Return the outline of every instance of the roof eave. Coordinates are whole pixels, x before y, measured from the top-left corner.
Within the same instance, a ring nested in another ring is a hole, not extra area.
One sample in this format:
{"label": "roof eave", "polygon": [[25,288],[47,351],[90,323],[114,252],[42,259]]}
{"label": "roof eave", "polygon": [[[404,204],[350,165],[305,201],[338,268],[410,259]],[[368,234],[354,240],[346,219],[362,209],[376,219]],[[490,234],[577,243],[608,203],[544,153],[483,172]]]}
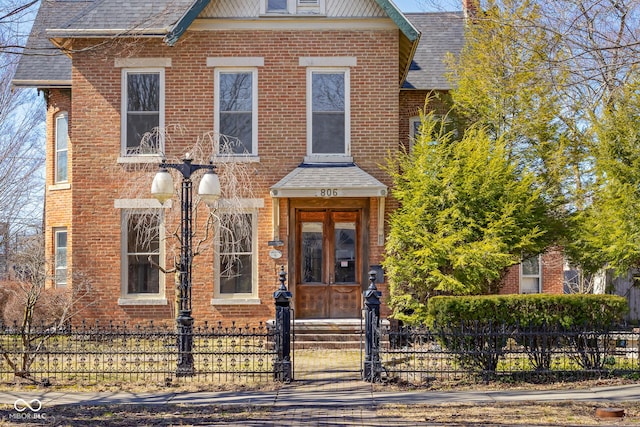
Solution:
{"label": "roof eave", "polygon": [[193,4],[176,23],[170,31],[164,36],[164,42],[169,46],[175,45],[197,17],[204,9],[209,4],[210,0],[195,0]]}
{"label": "roof eave", "polygon": [[69,80],[12,80],[12,85],[17,88],[39,88],[37,89],[71,88],[73,83]]}
{"label": "roof eave", "polygon": [[394,22],[405,36],[410,40],[408,41],[418,43],[420,36],[420,31],[415,28],[415,27],[393,3],[388,0],[375,0],[377,4],[381,7]]}
{"label": "roof eave", "polygon": [[46,34],[49,39],[55,39],[59,40],[63,39],[80,38],[86,38],[90,37],[95,38],[110,38],[116,36],[131,36],[154,37],[158,37],[165,36],[168,32],[167,28],[154,28],[134,29],[114,28],[112,29],[75,29],[71,30],[61,29],[50,29],[46,31]]}
{"label": "roof eave", "polygon": [[388,0],[375,0],[378,5],[386,12],[389,17],[398,27],[402,34],[408,42],[410,47],[404,64],[400,63],[400,68],[399,85],[402,86],[408,74],[411,64],[411,62],[419,43],[421,34],[420,32],[393,3]]}
{"label": "roof eave", "polygon": [[407,78],[409,72],[411,67],[412,61],[414,57],[419,44],[420,34],[418,34],[418,38],[414,41],[410,41],[410,51],[403,67],[401,63],[400,80],[399,84],[401,88],[402,87]]}

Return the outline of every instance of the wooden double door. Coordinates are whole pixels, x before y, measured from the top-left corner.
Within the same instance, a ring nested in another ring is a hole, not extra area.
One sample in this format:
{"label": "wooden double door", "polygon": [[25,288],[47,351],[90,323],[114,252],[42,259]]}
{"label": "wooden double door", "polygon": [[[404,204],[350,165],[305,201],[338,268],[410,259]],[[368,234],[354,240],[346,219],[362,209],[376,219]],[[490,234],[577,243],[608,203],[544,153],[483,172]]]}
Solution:
{"label": "wooden double door", "polygon": [[357,318],[361,316],[362,286],[362,249],[361,210],[345,210],[323,209],[321,210],[296,210],[296,281],[295,295],[297,318],[318,319],[343,318]]}

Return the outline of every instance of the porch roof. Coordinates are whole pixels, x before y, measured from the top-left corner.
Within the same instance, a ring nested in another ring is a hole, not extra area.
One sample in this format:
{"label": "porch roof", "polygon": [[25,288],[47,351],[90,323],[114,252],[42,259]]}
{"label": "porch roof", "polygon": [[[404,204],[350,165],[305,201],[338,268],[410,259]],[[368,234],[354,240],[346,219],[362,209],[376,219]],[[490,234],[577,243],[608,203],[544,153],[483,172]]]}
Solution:
{"label": "porch roof", "polygon": [[307,164],[303,163],[271,187],[271,196],[281,198],[318,197],[322,198],[339,197],[386,197],[388,187],[353,163],[319,164]]}

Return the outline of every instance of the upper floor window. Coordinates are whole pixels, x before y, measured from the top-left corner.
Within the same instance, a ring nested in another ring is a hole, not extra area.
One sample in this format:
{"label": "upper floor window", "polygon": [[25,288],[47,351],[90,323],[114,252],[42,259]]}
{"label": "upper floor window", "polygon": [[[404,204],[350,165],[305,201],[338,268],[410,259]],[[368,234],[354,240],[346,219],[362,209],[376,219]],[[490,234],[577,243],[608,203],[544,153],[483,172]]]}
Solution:
{"label": "upper floor window", "polygon": [[348,69],[308,69],[307,107],[308,127],[308,156],[315,156],[342,157],[350,155],[350,99],[349,95],[350,87],[349,79],[350,74]]}
{"label": "upper floor window", "polygon": [[55,118],[55,171],[54,182],[57,183],[68,182],[68,114],[64,112],[58,114]]}
{"label": "upper floor window", "polygon": [[232,69],[216,68],[215,75],[216,88],[215,95],[215,109],[217,113],[215,123],[215,131],[220,137],[220,152],[226,154],[257,155],[257,72],[256,68],[248,69]]}
{"label": "upper floor window", "polygon": [[126,209],[123,213],[123,233],[122,237],[123,251],[122,268],[124,273],[123,278],[127,295],[143,294],[157,296],[162,294],[160,279],[160,272],[157,266],[161,265],[160,235],[161,231],[159,215],[153,214],[148,214]]}
{"label": "upper floor window", "polygon": [[67,232],[66,228],[54,229],[54,236],[55,252],[54,256],[55,260],[55,278],[54,278],[56,287],[63,287],[67,285]]}
{"label": "upper floor window", "polygon": [[542,275],[541,270],[541,256],[533,256],[522,261],[521,266],[520,292],[524,294],[535,293],[541,292],[541,279]]}
{"label": "upper floor window", "polygon": [[133,155],[156,154],[162,150],[162,130],[164,126],[164,69],[122,69],[122,145],[123,155]]}
{"label": "upper floor window", "polygon": [[311,15],[324,14],[326,10],[325,0],[261,0],[260,9],[260,14],[285,14],[306,15],[313,14]]}
{"label": "upper floor window", "polygon": [[265,0],[266,2],[266,11],[267,13],[271,13],[275,12],[284,13],[288,11],[288,0]]}

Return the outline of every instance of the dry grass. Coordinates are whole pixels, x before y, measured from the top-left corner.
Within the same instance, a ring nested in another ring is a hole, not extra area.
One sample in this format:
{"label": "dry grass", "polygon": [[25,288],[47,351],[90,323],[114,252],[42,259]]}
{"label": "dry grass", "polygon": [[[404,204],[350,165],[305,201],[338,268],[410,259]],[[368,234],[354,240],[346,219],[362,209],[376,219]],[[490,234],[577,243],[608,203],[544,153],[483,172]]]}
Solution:
{"label": "dry grass", "polygon": [[136,393],[155,392],[173,392],[178,393],[216,391],[272,391],[278,389],[283,385],[273,381],[253,382],[231,381],[193,381],[177,379],[170,383],[135,381],[95,382],[83,382],[79,383],[70,381],[58,382],[51,386],[47,387],[24,380],[0,383],[0,391],[36,391],[40,392],[51,391],[80,392],[132,392]]}
{"label": "dry grass", "polygon": [[[261,426],[278,425],[314,426],[319,425],[344,425],[345,414],[353,415],[353,425],[411,426],[416,425],[449,426],[583,426],[640,425],[640,402],[615,402],[615,407],[625,409],[626,416],[622,419],[596,419],[595,409],[613,404],[598,402],[544,401],[425,405],[387,405],[378,401],[377,406],[332,408],[289,408],[285,406],[250,406],[190,405],[167,404],[154,405],[63,405],[46,408],[49,425],[70,426],[91,425],[129,427],[137,426],[206,425],[216,424]],[[269,391],[279,389],[283,385],[269,381],[261,383],[175,381],[171,385],[130,381],[107,383],[100,382],[77,384],[71,382],[47,388],[26,383],[0,384],[0,390],[21,391],[117,391],[146,392],[242,391],[253,390]],[[309,379],[333,381],[356,379],[360,360],[360,352],[347,350],[297,351],[294,360],[296,379],[302,383]],[[419,386],[398,383],[373,385],[373,392],[416,390],[538,390],[581,389],[637,383],[626,379],[605,379],[565,383],[543,384],[519,383],[493,383],[485,384],[457,382],[453,383],[436,382]],[[9,416],[16,411],[9,405],[0,405],[0,427],[19,425]],[[20,420],[19,426],[42,426],[42,421],[30,423]]]}
{"label": "dry grass", "polygon": [[426,405],[397,405],[393,407],[385,406],[378,409],[378,415],[384,418],[401,418],[411,426],[411,423],[426,422],[438,425],[456,426],[463,425],[483,425],[506,426],[520,425],[553,426],[636,425],[640,424],[640,402],[616,402],[615,407],[625,410],[625,417],[621,419],[610,419],[596,418],[595,414],[596,408],[602,408],[604,404],[596,402],[580,402],[563,401],[559,402],[498,402],[490,404],[460,404]]}
{"label": "dry grass", "polygon": [[[371,412],[368,422],[362,419],[351,425],[370,425],[401,426],[416,425],[444,426],[618,426],[640,425],[640,402],[616,402],[616,408],[624,409],[626,416],[621,419],[600,419],[595,417],[595,410],[603,405],[596,402],[566,402],[518,402],[482,404],[405,405],[383,406],[366,410]],[[209,425],[219,423],[238,425],[341,425],[341,417],[336,417],[337,409],[318,410],[313,408],[303,409],[277,409],[266,406],[228,407],[212,405],[118,405],[74,406],[57,406],[47,410],[48,423],[57,426],[91,425],[129,427],[144,425],[162,426],[181,425]],[[0,427],[14,426],[8,414],[12,408],[0,406]],[[20,420],[20,426],[31,426],[42,425],[42,421],[30,423]],[[359,413],[354,408],[348,413]]]}

